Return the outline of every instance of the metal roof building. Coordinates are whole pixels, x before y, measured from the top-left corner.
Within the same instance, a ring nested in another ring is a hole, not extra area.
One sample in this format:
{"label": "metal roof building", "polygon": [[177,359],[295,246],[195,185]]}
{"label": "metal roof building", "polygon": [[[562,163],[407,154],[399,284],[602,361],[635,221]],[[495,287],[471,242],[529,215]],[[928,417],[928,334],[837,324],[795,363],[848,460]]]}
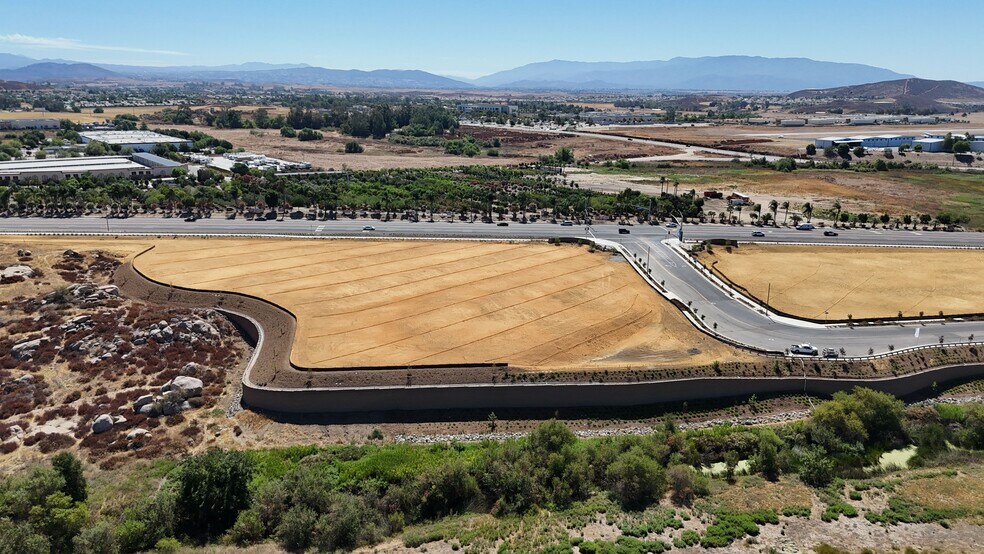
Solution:
{"label": "metal roof building", "polygon": [[84,144],[94,141],[101,142],[110,146],[117,146],[121,148],[129,148],[138,152],[149,152],[158,144],[170,144],[178,148],[186,145],[189,149],[193,144],[192,140],[160,134],[155,132],[135,130],[136,131],[85,131],[79,134]]}
{"label": "metal roof building", "polygon": [[17,183],[36,182],[41,183],[71,178],[78,178],[87,174],[99,177],[123,177],[135,179],[147,179],[170,176],[173,168],[180,165],[161,167],[146,165],[126,156],[95,156],[95,157],[35,159],[0,162],[0,183]]}

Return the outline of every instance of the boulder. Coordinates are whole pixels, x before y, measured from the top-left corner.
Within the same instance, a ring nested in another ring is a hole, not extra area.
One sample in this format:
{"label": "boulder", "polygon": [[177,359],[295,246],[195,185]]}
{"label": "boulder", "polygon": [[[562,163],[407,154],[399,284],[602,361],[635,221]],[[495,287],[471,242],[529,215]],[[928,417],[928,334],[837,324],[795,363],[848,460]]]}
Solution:
{"label": "boulder", "polygon": [[93,421],[91,426],[92,432],[97,434],[109,431],[113,427],[114,421],[111,415],[103,414],[96,417]]}
{"label": "boulder", "polygon": [[161,400],[164,403],[181,403],[184,399],[180,392],[172,389],[163,392]]}
{"label": "boulder", "polygon": [[143,405],[139,408],[138,413],[145,415],[149,417],[157,417],[161,415],[163,411],[162,403],[158,402],[154,402]]}
{"label": "boulder", "polygon": [[98,292],[106,296],[119,296],[119,287],[115,285],[105,285],[97,287]]}
{"label": "boulder", "polygon": [[17,277],[30,278],[34,276],[34,271],[31,267],[24,265],[13,265],[0,270],[0,278],[7,279]]}
{"label": "boulder", "polygon": [[135,428],[129,432],[126,436],[126,440],[132,441],[136,439],[142,439],[149,435],[149,431],[145,429],[141,428]]}
{"label": "boulder", "polygon": [[39,338],[20,342],[11,347],[11,355],[16,359],[23,359],[32,355],[35,350],[40,346],[43,339]]}
{"label": "boulder", "polygon": [[70,259],[82,259],[83,257],[81,254],[71,249],[68,249],[63,252],[62,257]]}
{"label": "boulder", "polygon": [[201,396],[203,388],[203,382],[197,378],[182,375],[174,378],[169,384],[169,390],[174,391],[181,395],[182,400],[197,396]]}
{"label": "boulder", "polygon": [[201,372],[204,367],[195,362],[190,362],[183,366],[179,372],[183,376],[192,376],[197,374]]}
{"label": "boulder", "polygon": [[114,425],[121,425],[126,424],[127,420],[124,416],[120,415],[113,418]]}
{"label": "boulder", "polygon": [[134,411],[139,413],[143,407],[154,402],[154,398],[152,394],[147,394],[139,397],[134,401],[133,406]]}

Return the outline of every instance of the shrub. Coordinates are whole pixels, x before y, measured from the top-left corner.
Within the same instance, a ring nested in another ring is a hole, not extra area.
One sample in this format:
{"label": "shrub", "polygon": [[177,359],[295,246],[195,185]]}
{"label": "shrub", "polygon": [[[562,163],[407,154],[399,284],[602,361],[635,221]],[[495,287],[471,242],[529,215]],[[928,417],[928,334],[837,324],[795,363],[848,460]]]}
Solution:
{"label": "shrub", "polygon": [[627,508],[638,508],[649,504],[661,498],[666,488],[666,479],[662,467],[654,460],[646,456],[639,447],[634,447],[627,452],[620,454],[607,470],[609,489],[617,501]]}
{"label": "shrub", "polygon": [[344,148],[345,153],[360,153],[364,152],[364,148],[356,141],[347,141]]}
{"label": "shrub", "polygon": [[304,128],[297,134],[297,138],[301,141],[306,141],[319,140],[323,139],[323,135],[319,132],[309,128]]}
{"label": "shrub", "polygon": [[317,514],[309,507],[302,505],[295,505],[284,514],[275,532],[275,537],[278,543],[288,551],[302,551],[307,549],[311,544],[313,530],[317,520]]}
{"label": "shrub", "polygon": [[224,532],[236,521],[239,511],[249,506],[250,497],[249,484],[255,468],[254,462],[244,452],[213,449],[203,454],[187,458],[178,472],[177,485],[178,494],[176,501],[182,529],[192,538],[208,539]]}

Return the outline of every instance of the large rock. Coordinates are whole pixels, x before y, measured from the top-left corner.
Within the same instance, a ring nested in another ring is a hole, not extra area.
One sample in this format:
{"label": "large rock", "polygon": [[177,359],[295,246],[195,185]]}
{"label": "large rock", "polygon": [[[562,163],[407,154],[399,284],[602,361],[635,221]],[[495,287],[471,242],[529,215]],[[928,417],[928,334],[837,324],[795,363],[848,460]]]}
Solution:
{"label": "large rock", "polygon": [[40,346],[43,339],[39,338],[20,342],[11,347],[11,355],[16,359],[23,359],[32,355],[36,349]]}
{"label": "large rock", "polygon": [[137,439],[142,439],[150,433],[146,429],[140,428],[135,428],[126,435],[126,439],[131,441]]}
{"label": "large rock", "polygon": [[152,394],[147,394],[139,397],[135,400],[133,404],[133,408],[135,412],[141,412],[141,408],[146,405],[150,404],[154,402],[154,398]]}
{"label": "large rock", "polygon": [[109,431],[113,427],[114,423],[113,417],[107,414],[103,414],[96,417],[91,424],[92,432],[97,434]]}
{"label": "large rock", "polygon": [[182,399],[187,399],[192,397],[201,396],[203,388],[203,383],[200,379],[188,376],[181,375],[171,380],[168,384],[163,385],[168,388],[161,391],[173,391],[179,394]]}
{"label": "large rock", "polygon": [[141,406],[138,410],[138,413],[145,415],[149,417],[157,417],[161,415],[163,411],[163,405],[159,402],[153,402]]}
{"label": "large rock", "polygon": [[0,278],[4,278],[4,279],[17,277],[30,278],[34,276],[34,271],[31,267],[24,265],[13,265],[0,270]]}
{"label": "large rock", "polygon": [[202,371],[202,366],[195,362],[189,362],[179,371],[180,375],[185,376],[192,376],[197,374]]}
{"label": "large rock", "polygon": [[82,259],[83,257],[81,254],[71,249],[68,249],[63,252],[62,257],[70,259]]}

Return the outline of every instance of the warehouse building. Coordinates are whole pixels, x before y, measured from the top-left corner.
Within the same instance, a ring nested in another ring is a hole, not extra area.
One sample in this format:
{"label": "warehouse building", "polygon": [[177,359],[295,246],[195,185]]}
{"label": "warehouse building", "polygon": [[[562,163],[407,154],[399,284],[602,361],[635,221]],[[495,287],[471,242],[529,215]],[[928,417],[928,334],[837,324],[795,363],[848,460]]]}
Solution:
{"label": "warehouse building", "polygon": [[133,157],[121,156],[101,156],[74,158],[53,158],[40,160],[34,159],[0,162],[0,183],[42,183],[70,178],[79,178],[87,174],[96,177],[123,177],[135,179],[148,179],[171,176],[173,169],[185,166],[157,156],[148,155],[157,160],[149,159],[146,154],[140,157],[136,153]]}
{"label": "warehouse building", "polygon": [[886,134],[873,136],[825,137],[815,139],[815,146],[821,149],[842,144],[846,144],[851,147],[860,146],[867,148],[897,148],[903,145],[907,145],[911,146],[915,144],[916,139],[911,136]]}
{"label": "warehouse building", "polygon": [[513,105],[485,103],[461,103],[456,106],[457,110],[463,112],[480,111],[493,112],[508,115],[518,113],[519,110],[517,106]]}
{"label": "warehouse building", "polygon": [[193,145],[192,140],[160,134],[155,132],[134,130],[136,131],[87,131],[80,133],[81,141],[86,144],[93,141],[101,142],[115,149],[129,148],[136,152],[149,152],[158,144],[169,144],[177,148],[185,147],[190,149]]}
{"label": "warehouse building", "polygon": [[920,145],[922,152],[942,152],[943,148],[944,138],[923,137],[925,138],[914,139],[913,144],[913,148]]}
{"label": "warehouse building", "polygon": [[60,120],[47,118],[45,119],[20,119],[0,120],[0,130],[35,130],[56,129],[60,129]]}

